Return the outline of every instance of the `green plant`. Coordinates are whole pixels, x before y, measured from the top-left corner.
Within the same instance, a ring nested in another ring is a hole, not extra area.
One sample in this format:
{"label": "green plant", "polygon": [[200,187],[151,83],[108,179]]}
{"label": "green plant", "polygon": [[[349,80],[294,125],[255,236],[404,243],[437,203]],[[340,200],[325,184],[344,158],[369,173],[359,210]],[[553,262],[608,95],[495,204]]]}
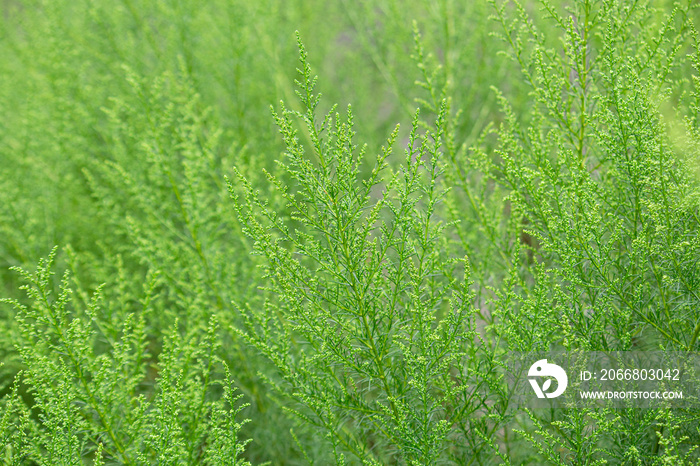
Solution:
{"label": "green plant", "polygon": [[[18,344],[20,356],[27,370],[20,374],[6,403],[2,434],[8,439],[3,452],[10,464],[21,464],[25,458],[41,464],[83,464],[83,457],[93,457],[96,464],[101,464],[103,455],[124,464],[141,464],[154,461],[160,464],[192,463],[207,459],[212,464],[236,464],[245,444],[237,441],[236,436],[241,424],[232,419],[241,409],[227,368],[224,378],[214,378],[222,363],[217,359],[216,322],[213,318],[207,327],[193,326],[183,333],[175,326],[166,337],[164,347],[154,368],[159,374],[155,382],[148,373],[151,357],[146,347],[146,329],[144,317],[149,311],[157,281],[154,276],[146,286],[141,301],[145,312],[141,316],[127,315],[117,338],[102,330],[97,316],[100,308],[100,292],[95,294],[86,308],[76,310],[72,305],[68,274],[64,276],[57,294],[53,288],[51,268],[55,254],[55,249],[46,261],[42,260],[34,273],[19,270],[27,284],[23,287],[33,302],[28,306],[13,301],[22,335]],[[18,394],[19,384],[24,384],[33,402],[31,410],[23,406]],[[108,345],[108,351],[95,352],[95,347]],[[222,396],[212,397],[218,391]]]}
{"label": "green plant", "polygon": [[[411,464],[431,464],[443,456],[455,423],[464,423],[477,406],[479,398],[468,388],[465,378],[472,370],[467,355],[476,337],[469,288],[468,267],[447,256],[444,238],[446,226],[439,220],[444,192],[441,177],[441,145],[447,109],[444,104],[434,128],[420,135],[416,114],[401,167],[392,173],[386,166],[399,130],[394,131],[366,177],[359,172],[366,151],[355,146],[351,108],[344,122],[333,109],[319,122],[315,113],[321,96],[314,93],[316,78],[312,76],[306,53],[300,42],[302,68],[298,94],[305,110],[301,112],[285,109],[274,115],[287,146],[284,171],[294,183],[291,189],[270,174],[269,178],[285,198],[290,209],[285,215],[271,210],[242,175],[238,176],[245,189],[245,200],[236,203],[247,234],[255,241],[255,251],[266,258],[264,281],[274,295],[261,310],[242,307],[247,326],[239,334],[274,362],[283,380],[275,383],[276,392],[290,394],[300,407],[288,407],[302,419],[318,427],[333,447],[334,460],[341,463],[347,453],[366,463],[379,464],[398,459]],[[302,120],[310,142],[309,149],[300,143],[293,119]],[[238,197],[233,184],[229,184],[235,201]]]}
{"label": "green plant", "polygon": [[[0,4],[0,276],[3,301],[0,305],[0,461],[9,464],[693,464],[698,462],[698,414],[694,409],[656,410],[596,408],[531,411],[517,405],[503,370],[508,353],[558,349],[698,352],[700,139],[698,11],[689,0],[358,1],[89,1],[6,1]],[[301,61],[296,91],[290,80],[299,48]],[[329,102],[352,103],[343,117]],[[283,100],[270,118],[268,105]],[[311,66],[323,77],[318,87]]]}

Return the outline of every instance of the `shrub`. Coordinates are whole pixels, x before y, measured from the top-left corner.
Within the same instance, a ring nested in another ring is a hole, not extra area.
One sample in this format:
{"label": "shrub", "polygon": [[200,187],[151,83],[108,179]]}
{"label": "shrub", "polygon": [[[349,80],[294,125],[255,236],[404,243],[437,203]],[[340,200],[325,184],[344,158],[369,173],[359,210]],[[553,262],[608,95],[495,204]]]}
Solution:
{"label": "shrub", "polygon": [[[3,2],[0,151],[0,277],[4,298],[0,313],[0,455],[6,464],[633,464],[696,464],[699,418],[695,409],[656,410],[596,408],[529,411],[516,404],[502,367],[509,353],[552,350],[697,352],[699,337],[698,141],[700,52],[692,2],[598,0],[454,2],[187,2],[37,2]],[[290,80],[297,54],[290,38],[296,28],[300,62],[296,91]]]}

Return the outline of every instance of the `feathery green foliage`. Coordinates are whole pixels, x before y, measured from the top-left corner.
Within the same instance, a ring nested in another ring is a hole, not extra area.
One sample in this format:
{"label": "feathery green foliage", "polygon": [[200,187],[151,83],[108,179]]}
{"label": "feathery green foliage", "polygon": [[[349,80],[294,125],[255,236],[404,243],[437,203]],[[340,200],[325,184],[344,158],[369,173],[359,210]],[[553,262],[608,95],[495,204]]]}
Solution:
{"label": "feathery green foliage", "polygon": [[700,435],[698,413],[690,409],[656,410],[597,408],[529,411],[515,405],[502,368],[507,353],[552,350],[697,352],[700,338],[700,206],[700,53],[695,2],[662,0],[318,1],[89,1],[0,2],[0,275],[0,462],[14,464],[697,464]]}

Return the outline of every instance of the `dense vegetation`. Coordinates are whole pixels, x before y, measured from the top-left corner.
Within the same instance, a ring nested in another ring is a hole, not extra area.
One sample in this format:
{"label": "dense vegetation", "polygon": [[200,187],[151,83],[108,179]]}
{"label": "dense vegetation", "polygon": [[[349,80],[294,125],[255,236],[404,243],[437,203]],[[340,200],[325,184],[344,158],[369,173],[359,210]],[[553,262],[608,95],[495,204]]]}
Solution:
{"label": "dense vegetation", "polygon": [[689,409],[563,409],[536,413],[516,405],[501,372],[507,353],[554,349],[698,352],[700,332],[700,39],[694,25],[700,18],[692,0],[351,1],[145,0],[3,0],[0,31],[0,308],[0,461],[11,465],[146,464],[698,464],[700,413]]}

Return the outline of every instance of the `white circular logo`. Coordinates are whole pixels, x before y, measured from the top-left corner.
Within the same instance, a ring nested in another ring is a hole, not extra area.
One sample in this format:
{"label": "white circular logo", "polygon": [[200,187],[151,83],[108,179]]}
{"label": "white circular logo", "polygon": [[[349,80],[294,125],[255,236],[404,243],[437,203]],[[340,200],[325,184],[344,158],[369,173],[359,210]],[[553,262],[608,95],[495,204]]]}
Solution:
{"label": "white circular logo", "polygon": [[[547,359],[543,359],[534,363],[530,368],[528,373],[528,377],[550,377],[540,386],[535,378],[529,378],[529,381],[538,398],[555,398],[561,395],[566,389],[568,382],[568,378],[566,372],[559,366],[555,364],[547,362]],[[548,392],[551,387],[552,378],[556,379],[557,385],[556,391]]]}

